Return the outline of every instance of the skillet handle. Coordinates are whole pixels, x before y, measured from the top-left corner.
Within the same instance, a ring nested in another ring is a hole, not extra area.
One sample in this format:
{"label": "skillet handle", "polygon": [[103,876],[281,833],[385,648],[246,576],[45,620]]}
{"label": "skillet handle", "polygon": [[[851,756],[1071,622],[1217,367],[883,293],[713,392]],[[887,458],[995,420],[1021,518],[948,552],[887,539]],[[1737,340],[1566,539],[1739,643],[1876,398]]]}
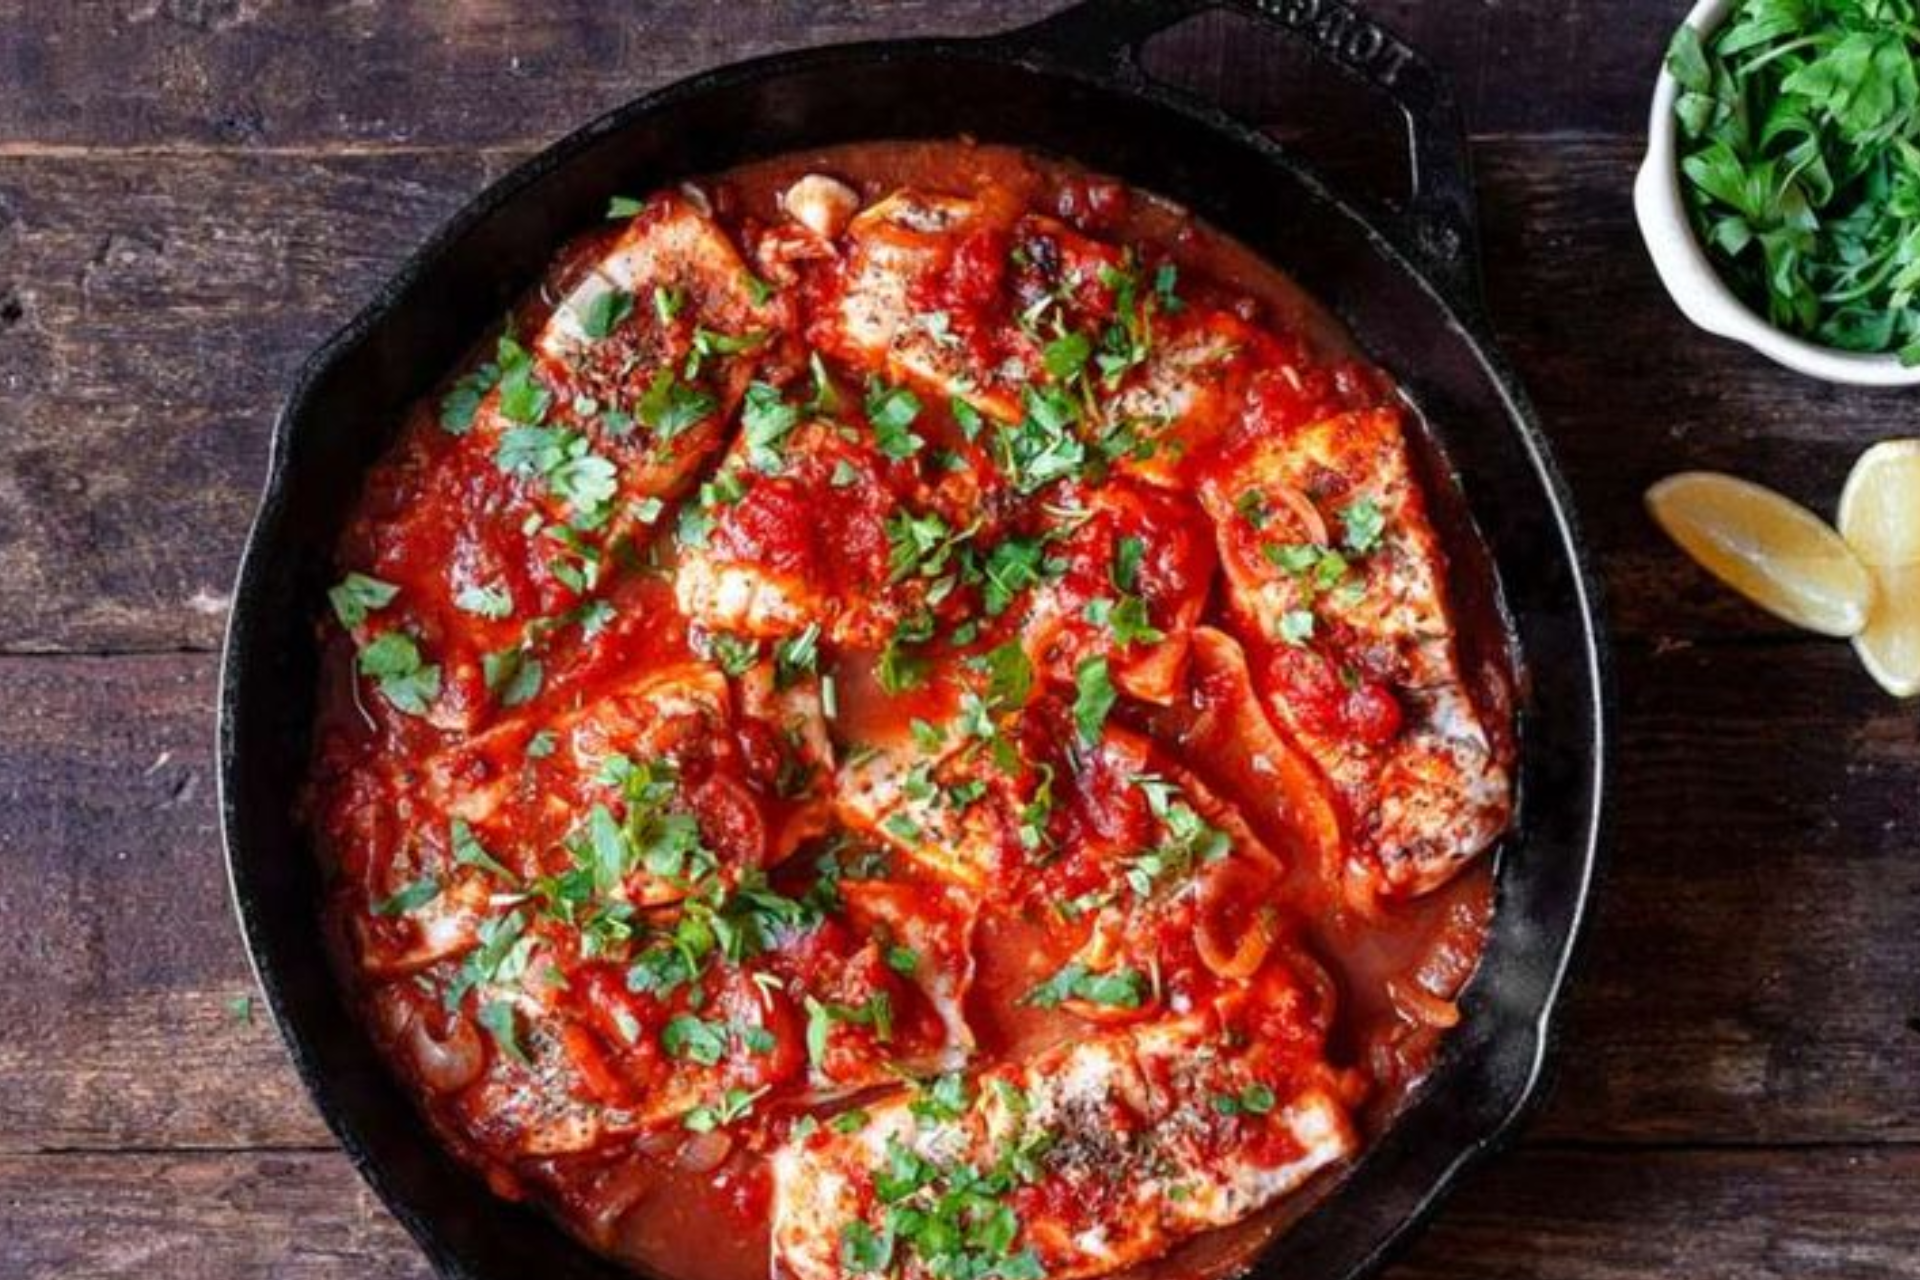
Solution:
{"label": "skillet handle", "polygon": [[1397,218],[1405,245],[1458,306],[1480,310],[1478,238],[1470,162],[1462,115],[1448,79],[1388,29],[1367,16],[1356,0],[1084,0],[1070,8],[1002,37],[1013,48],[1089,73],[1141,86],[1151,81],[1137,56],[1149,38],[1195,16],[1223,8],[1245,13],[1271,29],[1305,42],[1315,55],[1392,99],[1406,117],[1412,165],[1412,193]]}

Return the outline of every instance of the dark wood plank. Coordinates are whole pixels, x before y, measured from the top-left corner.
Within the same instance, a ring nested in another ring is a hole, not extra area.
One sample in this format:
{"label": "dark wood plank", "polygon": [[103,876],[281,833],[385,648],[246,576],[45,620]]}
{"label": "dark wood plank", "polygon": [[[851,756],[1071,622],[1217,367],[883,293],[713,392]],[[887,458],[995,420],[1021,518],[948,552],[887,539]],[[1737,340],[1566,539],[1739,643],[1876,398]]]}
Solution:
{"label": "dark wood plank", "polygon": [[13,976],[0,986],[0,1063],[0,1150],[78,1146],[311,1145],[328,1139],[304,1098],[268,1018],[238,1018],[229,1006],[252,987],[228,905],[218,832],[210,747],[213,732],[214,668],[206,654],[121,660],[12,660],[0,666],[8,709],[0,739],[0,776],[7,780],[0,835],[7,870],[0,887],[0,970]]}
{"label": "dark wood plank", "polygon": [[1920,1151],[1904,1147],[1878,1150],[1834,1149],[1769,1151],[1524,1151],[1497,1162],[1466,1186],[1402,1263],[1386,1272],[1392,1280],[1624,1280],[1663,1275],[1698,1280],[1873,1280],[1920,1277],[1920,1219],[1913,1214],[1912,1188],[1920,1178]]}
{"label": "dark wood plank", "polygon": [[[300,359],[363,301],[406,252],[512,156],[442,152],[348,157],[181,155],[105,158],[0,158],[0,408],[0,651],[209,648],[218,643],[228,585],[255,496],[270,418]],[[1716,587],[1673,552],[1642,513],[1639,493],[1662,473],[1700,466],[1739,470],[1829,510],[1850,461],[1868,441],[1914,430],[1905,400],[1813,384],[1689,328],[1659,289],[1629,220],[1626,197],[1637,149],[1630,141],[1491,142],[1480,149],[1491,311],[1572,476],[1592,542],[1606,569],[1616,624],[1628,636],[1693,639],[1781,633],[1782,629]]]}
{"label": "dark wood plank", "polygon": [[[0,31],[0,81],[14,88],[0,100],[0,147],[347,147],[519,145],[553,136],[644,91],[710,66],[792,47],[923,34],[990,35],[1062,8],[1058,0],[892,0],[884,4],[795,0],[718,5],[699,0],[641,4],[576,0],[532,6],[490,2],[451,9],[431,0],[373,6],[311,5],[289,0],[154,0],[122,5],[69,5],[53,0],[17,0]],[[1501,5],[1385,0],[1370,7],[1455,76],[1471,120],[1483,131],[1631,130],[1640,123],[1664,38],[1686,7],[1675,0],[1630,0],[1563,7],[1552,21],[1527,21]],[[1243,112],[1267,114],[1294,74],[1280,41],[1247,36],[1244,20],[1213,18],[1179,31],[1164,54]]]}
{"label": "dark wood plank", "polygon": [[[1857,689],[1844,647],[1807,645],[1627,651],[1616,852],[1564,1046],[1561,1088],[1537,1130],[1542,1136],[1625,1142],[1920,1142],[1911,1084],[1920,1072],[1920,1003],[1910,978],[1920,967],[1920,936],[1911,928],[1920,875],[1910,836],[1920,781],[1920,734],[1909,711]],[[0,816],[9,874],[0,879],[0,920],[33,924],[0,931],[0,1025],[27,1031],[0,1037],[0,1151],[310,1145],[327,1141],[265,1023],[236,1023],[226,1005],[249,984],[220,869],[210,768],[214,661],[205,655],[0,659],[10,712],[0,751],[9,799]]]}
{"label": "dark wood plank", "polygon": [[338,1152],[0,1157],[0,1274],[27,1280],[271,1277],[277,1280],[391,1280],[432,1275],[424,1259]]}
{"label": "dark wood plank", "polygon": [[[1920,1276],[1920,1226],[1911,1213],[1912,1186],[1920,1179],[1920,1150],[1899,1149],[1748,1152],[1674,1151],[1615,1153],[1528,1150],[1505,1158],[1469,1182],[1429,1231],[1387,1275],[1393,1280],[1600,1280],[1657,1275],[1687,1276],[1689,1280],[1890,1280]],[[0,1272],[26,1280],[211,1276],[284,1280],[397,1280],[431,1274],[417,1253],[336,1153],[239,1153],[0,1157]]]}

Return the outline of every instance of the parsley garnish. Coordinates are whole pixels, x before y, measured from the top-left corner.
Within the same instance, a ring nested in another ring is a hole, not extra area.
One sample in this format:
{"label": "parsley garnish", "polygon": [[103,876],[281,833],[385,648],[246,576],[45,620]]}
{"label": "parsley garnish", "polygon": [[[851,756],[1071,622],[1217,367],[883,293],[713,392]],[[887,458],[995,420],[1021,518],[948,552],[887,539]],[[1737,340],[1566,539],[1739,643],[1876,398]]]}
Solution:
{"label": "parsley garnish", "polygon": [[397,596],[399,589],[396,585],[355,572],[349,572],[341,582],[329,590],[328,597],[334,612],[343,627],[350,629],[358,626],[365,621],[368,613],[385,607]]}
{"label": "parsley garnish", "polygon": [[510,883],[517,883],[518,879],[511,871],[492,856],[473,833],[468,823],[462,819],[454,818],[450,825],[450,849],[455,862],[460,865],[476,867]]}
{"label": "parsley garnish", "polygon": [[552,403],[551,393],[534,378],[532,357],[516,340],[503,336],[498,343],[499,389],[498,406],[500,413],[510,421],[526,425],[536,425],[543,421]]}
{"label": "parsley garnish", "polygon": [[978,437],[984,424],[981,414],[969,403],[958,396],[953,396],[949,403],[950,414],[966,442],[973,443]]}
{"label": "parsley garnish", "polygon": [[1111,682],[1108,661],[1104,656],[1087,658],[1078,664],[1075,674],[1076,697],[1073,710],[1074,719],[1081,740],[1086,743],[1097,742],[1108,714],[1117,699],[1117,694]]}
{"label": "parsley garnish", "polygon": [[1033,667],[1020,638],[1016,637],[992,648],[975,661],[988,675],[987,698],[992,705],[1008,709],[1024,706],[1030,694],[1034,679]]}
{"label": "parsley garnish", "polygon": [[1230,1116],[1244,1114],[1260,1116],[1270,1113],[1276,1105],[1277,1099],[1272,1089],[1263,1083],[1255,1082],[1246,1086],[1236,1094],[1216,1094],[1212,1099],[1213,1108],[1220,1114]]}
{"label": "parsley garnish", "polygon": [[1683,25],[1671,43],[1667,64],[1682,90],[1676,102],[1685,193],[1697,235],[1728,285],[1778,327],[1832,347],[1863,352],[1898,352],[1903,363],[1920,363],[1920,264],[1914,254],[1915,193],[1920,187],[1920,82],[1912,4],[1862,0],[1746,0],[1708,37]]}
{"label": "parsley garnish", "polygon": [[497,363],[488,362],[480,365],[455,382],[443,398],[439,407],[438,425],[449,434],[459,436],[466,434],[471,428],[479,407],[486,395],[500,380],[500,367]]}
{"label": "parsley garnish", "polygon": [[1048,343],[1042,350],[1042,363],[1049,376],[1059,383],[1069,383],[1081,373],[1092,353],[1092,344],[1086,336],[1077,332],[1070,332]]}
{"label": "parsley garnish", "polygon": [[456,607],[465,612],[493,620],[500,620],[509,617],[513,611],[511,598],[506,588],[497,584],[469,584],[456,594],[454,602]]}
{"label": "parsley garnish", "polygon": [[409,914],[436,898],[440,892],[440,885],[432,877],[424,877],[409,884],[374,906],[374,913],[383,916],[397,916]]}
{"label": "parsley garnish", "polygon": [[670,441],[699,423],[718,409],[718,401],[708,392],[678,380],[671,368],[662,368],[657,372],[635,407],[635,414],[639,421],[650,429],[658,442]]}
{"label": "parsley garnish", "polygon": [[1043,576],[1046,543],[1043,538],[1023,539],[1010,537],[995,545],[987,555],[982,571],[984,575],[983,606],[988,616],[997,617],[1005,611],[1022,591],[1039,583]]}
{"label": "parsley garnish", "polygon": [[538,694],[543,682],[543,665],[520,647],[495,653],[484,654],[482,658],[483,677],[486,688],[500,699],[502,706],[509,707],[523,705]]}
{"label": "parsley garnish", "polygon": [[1024,416],[1014,428],[1002,427],[997,438],[996,463],[1016,489],[1025,495],[1033,493],[1060,479],[1080,473],[1087,461],[1087,448],[1074,432],[1083,413],[1078,402],[1060,386],[1038,387],[1029,385],[1024,392]]}
{"label": "parsley garnish", "polygon": [[608,337],[633,311],[634,299],[632,294],[623,289],[608,287],[593,295],[576,315],[582,331],[588,338],[597,342]]}
{"label": "parsley garnish", "polygon": [[1312,611],[1307,609],[1291,609],[1282,614],[1277,629],[1279,638],[1289,645],[1304,646],[1313,636],[1316,628],[1315,617]]}
{"label": "parsley garnish", "polygon": [[1145,977],[1137,971],[1126,969],[1097,974],[1078,962],[1071,962],[1027,993],[1022,1002],[1041,1008],[1053,1008],[1068,1000],[1080,1000],[1088,1003],[1131,1010],[1140,1008],[1144,1004],[1148,986]]}
{"label": "parsley garnish", "polygon": [[358,664],[361,674],[374,678],[383,697],[397,709],[408,714],[424,716],[440,690],[440,667],[423,661],[416,643],[408,634],[390,630],[373,640],[360,651]]}
{"label": "parsley garnish", "polygon": [[717,1102],[692,1108],[683,1118],[683,1126],[692,1132],[707,1132],[730,1124],[750,1114],[754,1103],[769,1090],[768,1085],[752,1091],[737,1087],[729,1087]]}
{"label": "parsley garnish", "polygon": [[783,401],[778,389],[764,382],[755,381],[749,385],[744,397],[742,411],[743,437],[749,464],[762,472],[772,473],[780,469],[786,440],[799,422],[799,409]]}
{"label": "parsley garnish", "polygon": [[818,671],[821,627],[817,622],[811,624],[797,635],[781,640],[775,646],[775,688],[782,689],[790,687],[804,676]]}
{"label": "parsley garnish", "polygon": [[682,313],[686,300],[685,290],[675,287],[656,285],[653,291],[652,297],[655,314],[662,325],[669,324]]}
{"label": "parsley garnish", "polygon": [[1385,519],[1377,504],[1370,498],[1362,497],[1354,501],[1340,513],[1345,529],[1345,543],[1348,549],[1358,555],[1368,554],[1376,548],[1383,534]]}
{"label": "parsley garnish", "polygon": [[892,387],[876,380],[869,383],[864,406],[867,418],[874,431],[876,446],[884,456],[897,461],[908,459],[925,447],[925,441],[910,429],[921,410],[921,402],[911,391],[903,387]]}
{"label": "parsley garnish", "polygon": [[488,1002],[482,1005],[476,1018],[487,1031],[503,1053],[523,1065],[527,1065],[529,1060],[519,1042],[517,1034],[517,1020],[514,1006],[510,1001],[502,999]]}
{"label": "parsley garnish", "polygon": [[810,995],[805,998],[808,1021],[806,1031],[806,1041],[810,1062],[817,1066],[824,1066],[828,1038],[834,1024],[871,1027],[876,1042],[889,1043],[892,1037],[892,1007],[887,991],[875,991],[865,1002],[856,1006],[820,1001]]}
{"label": "parsley garnish", "polygon": [[727,1027],[721,1023],[704,1021],[694,1016],[682,1014],[674,1017],[665,1026],[661,1035],[661,1046],[669,1056],[681,1058],[709,1067],[716,1065],[726,1056],[728,1041]]}

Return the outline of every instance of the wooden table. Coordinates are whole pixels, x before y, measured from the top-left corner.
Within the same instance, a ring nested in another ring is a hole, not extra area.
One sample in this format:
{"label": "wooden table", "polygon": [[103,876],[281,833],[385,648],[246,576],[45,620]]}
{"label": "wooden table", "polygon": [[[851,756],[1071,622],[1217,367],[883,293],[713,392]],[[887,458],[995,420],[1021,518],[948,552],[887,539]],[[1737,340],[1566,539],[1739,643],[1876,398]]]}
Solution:
{"label": "wooden table", "polygon": [[[0,1276],[376,1277],[424,1275],[423,1262],[349,1169],[299,1089],[271,1027],[246,1013],[249,977],[224,894],[211,767],[216,648],[276,406],[296,366],[443,217],[522,157],[595,113],[692,70],[780,47],[909,33],[989,31],[1042,15],[1059,0],[832,3],[186,0],[0,0],[0,992]],[[1868,441],[1920,431],[1914,398],[1819,387],[1687,327],[1659,289],[1630,220],[1629,191],[1652,74],[1680,1],[1382,0],[1379,13],[1456,75],[1475,135],[1492,317],[1560,450],[1609,585],[1623,699],[1613,859],[1564,1044],[1558,1093],[1519,1149],[1472,1181],[1393,1275],[1481,1277],[1920,1276],[1920,714],[1879,694],[1842,646],[1792,634],[1728,597],[1673,552],[1644,518],[1639,495],[1659,475],[1691,466],[1735,469],[1829,510],[1850,462]],[[1209,17],[1158,47],[1153,64],[1267,121],[1357,187],[1380,190],[1391,141],[1340,93],[1302,95],[1292,52]]]}

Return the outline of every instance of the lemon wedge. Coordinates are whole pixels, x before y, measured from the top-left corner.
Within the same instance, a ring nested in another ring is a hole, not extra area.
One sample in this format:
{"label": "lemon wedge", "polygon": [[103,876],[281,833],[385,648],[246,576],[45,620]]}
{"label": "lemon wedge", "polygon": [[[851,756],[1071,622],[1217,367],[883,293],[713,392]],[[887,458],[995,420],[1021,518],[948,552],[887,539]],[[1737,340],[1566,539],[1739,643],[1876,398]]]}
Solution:
{"label": "lemon wedge", "polygon": [[1680,547],[1714,575],[1759,606],[1797,626],[1836,637],[1854,636],[1867,625],[1874,587],[1866,568],[1830,526],[1806,509],[1775,492],[1743,480],[1718,473],[1688,472],[1666,478],[1648,489],[1646,501],[1653,518]]}
{"label": "lemon wedge", "polygon": [[1873,569],[1878,594],[1867,627],[1852,639],[1857,653],[1868,674],[1889,693],[1902,699],[1920,695],[1920,564],[1898,566],[1878,566]]}
{"label": "lemon wedge", "polygon": [[1841,495],[1837,523],[1838,531],[1858,557],[1868,566],[1920,564],[1920,438],[1882,442],[1866,450],[1854,465]]}
{"label": "lemon wedge", "polygon": [[1865,670],[1886,690],[1899,698],[1920,695],[1920,440],[1885,441],[1867,450],[1856,463],[1843,490],[1838,513],[1839,532],[1867,567],[1876,584],[1875,599],[1867,626],[1853,640]]}

